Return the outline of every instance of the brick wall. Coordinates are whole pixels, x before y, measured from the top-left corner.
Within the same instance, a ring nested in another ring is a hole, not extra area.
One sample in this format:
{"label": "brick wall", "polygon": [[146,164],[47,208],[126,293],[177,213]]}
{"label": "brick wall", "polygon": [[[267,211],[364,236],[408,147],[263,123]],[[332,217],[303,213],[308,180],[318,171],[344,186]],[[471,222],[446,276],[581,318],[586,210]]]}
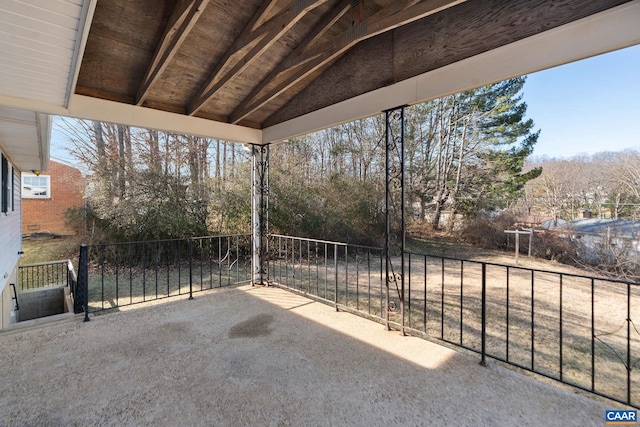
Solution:
{"label": "brick wall", "polygon": [[37,232],[49,231],[54,234],[65,235],[73,234],[74,230],[66,225],[65,211],[71,207],[82,207],[85,185],[85,181],[80,171],[71,166],[51,160],[47,172],[42,172],[41,176],[50,175],[51,194],[49,199],[42,199],[22,198],[22,234],[29,234]]}

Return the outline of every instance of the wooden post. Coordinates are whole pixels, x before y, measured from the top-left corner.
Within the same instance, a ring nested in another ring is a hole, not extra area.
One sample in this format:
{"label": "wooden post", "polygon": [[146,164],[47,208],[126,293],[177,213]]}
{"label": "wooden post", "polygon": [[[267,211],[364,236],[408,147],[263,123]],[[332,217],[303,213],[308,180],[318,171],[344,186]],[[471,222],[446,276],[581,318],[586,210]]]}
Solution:
{"label": "wooden post", "polygon": [[503,231],[507,234],[515,234],[515,261],[517,265],[519,258],[519,238],[520,234],[528,234],[529,236],[528,256],[531,257],[532,253],[532,244],[533,236],[535,232],[541,232],[541,230],[536,230],[532,228],[531,229],[517,230],[507,230]]}

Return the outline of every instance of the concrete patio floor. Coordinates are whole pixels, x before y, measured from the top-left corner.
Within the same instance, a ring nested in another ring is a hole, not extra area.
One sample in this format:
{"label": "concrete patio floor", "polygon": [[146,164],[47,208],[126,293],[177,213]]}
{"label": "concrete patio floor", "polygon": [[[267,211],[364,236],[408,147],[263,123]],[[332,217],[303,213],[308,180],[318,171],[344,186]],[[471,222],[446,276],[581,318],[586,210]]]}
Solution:
{"label": "concrete patio floor", "polygon": [[555,384],[548,384],[494,364],[481,368],[478,357],[457,352],[421,339],[386,331],[382,325],[278,289],[242,286],[197,294],[194,300],[180,300],[92,317],[90,323],[83,323],[80,318],[23,331],[0,334],[0,426],[86,426],[90,425],[219,426],[303,426],[332,425],[377,426],[399,425],[418,426],[604,426],[604,411],[619,406],[571,392]]}

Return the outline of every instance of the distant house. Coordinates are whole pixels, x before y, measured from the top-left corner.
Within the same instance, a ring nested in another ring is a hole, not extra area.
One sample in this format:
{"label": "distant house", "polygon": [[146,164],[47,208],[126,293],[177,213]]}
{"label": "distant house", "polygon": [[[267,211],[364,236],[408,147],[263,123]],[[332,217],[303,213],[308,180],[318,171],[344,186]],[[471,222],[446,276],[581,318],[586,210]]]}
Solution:
{"label": "distant house", "polygon": [[542,227],[554,232],[559,235],[568,238],[573,241],[580,242],[583,248],[587,251],[584,255],[588,259],[590,254],[594,256],[599,253],[602,253],[603,249],[612,250],[621,255],[633,258],[640,256],[640,221],[620,220],[592,218],[580,218],[567,222],[559,220],[556,227],[552,222],[543,222]]}
{"label": "distant house", "polygon": [[66,211],[70,208],[82,207],[83,203],[85,180],[80,170],[68,163],[61,160],[51,158],[47,171],[39,174],[29,173],[22,173],[22,235],[40,232],[48,232],[58,235],[67,235],[74,234],[74,230],[66,224]]}
{"label": "distant house", "polygon": [[568,222],[562,219],[558,218],[550,218],[552,219],[547,219],[540,222],[539,227],[548,230],[563,229],[567,227],[568,223]]}
{"label": "distant house", "polygon": [[544,217],[540,215],[536,214],[530,214],[528,215],[523,215],[515,217],[515,226],[523,228],[540,228],[542,223],[545,221],[549,221],[548,217]]}

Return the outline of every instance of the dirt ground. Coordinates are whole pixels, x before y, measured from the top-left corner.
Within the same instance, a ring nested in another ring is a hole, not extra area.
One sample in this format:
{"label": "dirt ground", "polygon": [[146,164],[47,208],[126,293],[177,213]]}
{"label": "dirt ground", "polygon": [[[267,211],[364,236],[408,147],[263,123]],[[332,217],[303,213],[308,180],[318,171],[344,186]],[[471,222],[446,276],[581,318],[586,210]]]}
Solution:
{"label": "dirt ground", "polygon": [[619,406],[569,391],[556,384],[548,384],[495,365],[480,367],[477,357],[459,353],[415,337],[403,337],[397,332],[387,332],[381,325],[276,288],[254,288],[246,286],[199,293],[194,300],[181,299],[93,317],[88,324],[79,318],[34,329],[0,333],[0,426],[186,425],[193,426],[227,425],[312,426],[320,425],[499,426],[603,426],[605,409]]}

